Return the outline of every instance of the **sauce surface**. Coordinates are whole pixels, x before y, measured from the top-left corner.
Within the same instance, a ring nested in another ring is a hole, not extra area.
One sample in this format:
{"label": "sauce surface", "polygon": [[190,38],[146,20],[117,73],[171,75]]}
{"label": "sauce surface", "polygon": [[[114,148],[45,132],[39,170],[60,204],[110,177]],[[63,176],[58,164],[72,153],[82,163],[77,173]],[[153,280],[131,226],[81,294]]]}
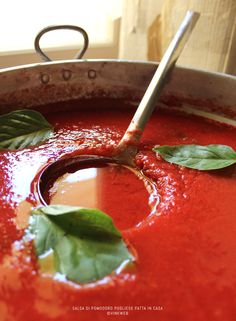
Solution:
{"label": "sauce surface", "polygon": [[[150,196],[142,182],[127,169],[120,175],[112,173],[103,168],[100,177],[102,186],[99,190],[106,199],[102,209],[112,216],[117,227],[121,229],[124,238],[135,249],[136,257],[135,269],[114,273],[99,281],[82,286],[78,284],[57,279],[48,273],[43,274],[39,271],[32,244],[23,242],[22,238],[27,227],[30,209],[40,204],[38,198],[36,186],[38,175],[44,166],[66,154],[92,154],[109,156],[122,136],[132,117],[132,112],[123,108],[117,109],[121,102],[111,101],[93,101],[94,108],[88,108],[85,101],[81,109],[57,113],[50,113],[46,115],[47,120],[55,126],[55,136],[38,146],[17,151],[0,151],[0,320],[58,320],[118,320],[183,320],[234,320],[236,313],[236,214],[236,165],[218,171],[202,172],[185,168],[170,164],[156,157],[152,149],[154,145],[197,144],[227,144],[236,150],[236,129],[194,117],[158,110],[152,117],[143,135],[135,161],[140,171],[155,183],[157,192],[154,196],[156,207],[154,213],[150,204]],[[130,199],[122,204],[116,201],[118,189],[125,198],[124,188],[128,180]],[[110,181],[117,184],[111,188]],[[141,195],[137,204],[137,195]],[[118,310],[120,315],[114,315]]]}

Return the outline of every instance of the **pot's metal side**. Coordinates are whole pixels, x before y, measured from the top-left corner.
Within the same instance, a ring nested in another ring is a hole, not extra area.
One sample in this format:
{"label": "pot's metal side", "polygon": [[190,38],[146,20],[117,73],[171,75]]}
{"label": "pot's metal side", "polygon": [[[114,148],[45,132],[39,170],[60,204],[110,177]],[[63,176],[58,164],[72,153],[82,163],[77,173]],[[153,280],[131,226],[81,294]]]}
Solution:
{"label": "pot's metal side", "polygon": [[[104,97],[125,99],[135,101],[140,100],[156,68],[156,64],[130,61],[88,60],[73,60],[60,62],[45,63],[14,68],[11,68],[0,71],[0,112],[2,113],[21,108],[28,108],[56,102],[72,100],[76,99]],[[187,111],[186,108],[193,111],[208,113],[223,116],[232,119],[236,119],[236,77],[229,76],[220,74],[176,67],[169,82],[165,88],[159,105],[169,108],[175,108]]]}

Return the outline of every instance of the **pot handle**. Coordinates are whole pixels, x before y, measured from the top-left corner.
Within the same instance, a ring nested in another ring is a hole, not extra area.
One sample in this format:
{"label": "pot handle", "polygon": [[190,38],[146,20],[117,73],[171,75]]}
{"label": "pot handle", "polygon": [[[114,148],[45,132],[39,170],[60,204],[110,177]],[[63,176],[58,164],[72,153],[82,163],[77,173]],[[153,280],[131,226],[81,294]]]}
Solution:
{"label": "pot handle", "polygon": [[52,61],[43,51],[41,48],[39,43],[41,38],[45,33],[56,30],[64,29],[68,29],[77,31],[82,34],[82,35],[84,39],[84,43],[82,49],[76,54],[75,59],[81,59],[86,51],[88,47],[89,43],[89,40],[88,35],[84,29],[78,26],[70,25],[52,25],[54,26],[50,26],[46,27],[39,32],[36,37],[34,43],[35,50],[37,54],[41,57],[42,60],[48,62],[48,61]]}

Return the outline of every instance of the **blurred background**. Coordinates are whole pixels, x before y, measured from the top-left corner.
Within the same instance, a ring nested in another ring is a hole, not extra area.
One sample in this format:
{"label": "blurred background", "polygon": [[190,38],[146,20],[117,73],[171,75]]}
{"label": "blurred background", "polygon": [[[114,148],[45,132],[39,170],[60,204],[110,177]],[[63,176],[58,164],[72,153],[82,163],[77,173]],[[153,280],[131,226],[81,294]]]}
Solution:
{"label": "blurred background", "polygon": [[[84,58],[100,58],[159,61],[163,53],[188,9],[194,10],[201,13],[201,17],[191,38],[178,61],[178,65],[232,74],[236,74],[236,0],[65,0],[43,0],[39,1],[21,0],[9,0],[1,3],[2,13],[0,23],[1,30],[0,37],[0,68],[32,63],[42,61],[34,52],[34,38],[41,29],[49,25],[62,24],[72,24],[80,26],[86,30],[89,36],[90,44]],[[62,31],[55,31],[45,34],[39,44],[53,60],[71,59],[82,46],[82,36],[75,31],[66,30]]]}

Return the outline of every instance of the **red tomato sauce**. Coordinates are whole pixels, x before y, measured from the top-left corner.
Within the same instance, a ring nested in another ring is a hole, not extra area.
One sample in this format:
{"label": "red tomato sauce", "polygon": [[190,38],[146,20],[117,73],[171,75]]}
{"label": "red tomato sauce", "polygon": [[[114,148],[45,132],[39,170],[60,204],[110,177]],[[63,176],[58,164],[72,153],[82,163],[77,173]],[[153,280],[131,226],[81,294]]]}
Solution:
{"label": "red tomato sauce", "polygon": [[[154,145],[195,144],[227,144],[236,150],[236,128],[208,121],[201,118],[157,110],[152,117],[143,135],[135,161],[137,167],[144,175],[155,183],[156,190],[155,199],[158,203],[154,212],[151,210],[149,196],[141,181],[132,173],[115,174],[110,172],[101,176],[100,190],[105,200],[100,206],[112,216],[117,227],[121,229],[125,241],[133,247],[136,259],[134,269],[125,269],[119,273],[114,273],[99,281],[82,286],[71,282],[58,280],[51,275],[39,271],[34,251],[33,244],[22,240],[28,224],[30,209],[40,204],[36,187],[38,176],[44,166],[66,154],[92,154],[109,156],[121,138],[132,117],[132,111],[121,107],[122,101],[102,101],[81,102],[81,109],[58,113],[54,112],[46,114],[47,120],[55,126],[55,135],[40,145],[16,151],[0,151],[0,160],[0,320],[18,321],[25,320],[135,320],[164,320],[168,321],[185,320],[235,320],[236,310],[236,200],[236,165],[222,170],[205,172],[184,168],[165,162],[152,151]],[[123,204],[117,198],[124,199],[126,193],[131,195]],[[109,182],[116,182],[113,187]]]}

